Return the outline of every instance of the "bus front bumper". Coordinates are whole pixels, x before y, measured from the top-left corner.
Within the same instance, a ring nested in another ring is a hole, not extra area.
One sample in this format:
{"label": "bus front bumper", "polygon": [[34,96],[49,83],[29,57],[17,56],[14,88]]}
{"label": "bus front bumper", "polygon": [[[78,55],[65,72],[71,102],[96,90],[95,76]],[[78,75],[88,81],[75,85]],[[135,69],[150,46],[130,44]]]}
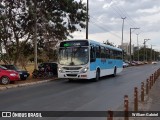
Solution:
{"label": "bus front bumper", "polygon": [[88,75],[85,73],[58,73],[58,78],[62,78],[75,79],[89,79]]}

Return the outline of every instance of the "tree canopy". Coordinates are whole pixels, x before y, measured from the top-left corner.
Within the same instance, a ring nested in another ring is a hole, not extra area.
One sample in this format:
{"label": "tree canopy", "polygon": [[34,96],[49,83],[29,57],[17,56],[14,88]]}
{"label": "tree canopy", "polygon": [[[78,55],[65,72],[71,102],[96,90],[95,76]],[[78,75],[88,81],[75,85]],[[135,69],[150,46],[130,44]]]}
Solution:
{"label": "tree canopy", "polygon": [[[29,50],[33,53],[33,49],[29,48],[34,46],[33,45],[33,40],[35,29],[35,23],[37,26],[37,35],[39,54],[40,54],[45,51],[44,47],[48,47],[47,46],[43,44],[53,41],[57,41],[67,39],[68,37],[72,37],[71,34],[72,33],[81,29],[85,28],[85,22],[87,18],[86,10],[86,6],[81,0],[78,2],[74,0],[1,0],[0,5],[0,41],[1,45],[6,52],[5,56],[5,60],[9,62],[14,62],[15,64],[20,60],[21,60],[20,56],[23,54],[27,59],[31,54],[28,55],[26,51]],[[27,48],[28,44],[31,46]],[[1,52],[2,54],[2,50],[1,48]],[[46,50],[49,51],[51,50]]]}

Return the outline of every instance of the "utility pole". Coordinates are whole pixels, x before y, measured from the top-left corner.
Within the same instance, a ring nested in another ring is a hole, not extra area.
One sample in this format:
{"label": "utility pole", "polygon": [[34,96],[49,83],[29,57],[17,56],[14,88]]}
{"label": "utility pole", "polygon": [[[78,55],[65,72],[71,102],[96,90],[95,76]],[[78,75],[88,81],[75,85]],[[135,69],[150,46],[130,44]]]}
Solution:
{"label": "utility pole", "polygon": [[123,41],[123,33],[124,25],[124,21],[126,18],[127,17],[122,18],[124,17],[120,18],[123,20],[122,25],[122,38],[121,49],[123,50],[122,53],[122,60],[124,59],[123,56],[124,58],[124,54]]}
{"label": "utility pole", "polygon": [[152,44],[151,46],[151,59],[150,57],[152,63]]}
{"label": "utility pole", "polygon": [[134,29],[141,29],[139,28],[130,28],[130,64],[132,60],[131,51],[131,46],[132,48],[131,43],[131,30]]}
{"label": "utility pole", "polygon": [[34,31],[35,29],[34,34],[34,69],[37,69],[38,68],[37,59],[37,2],[38,1],[34,0],[35,9],[34,18],[34,23],[35,21],[34,26]]}
{"label": "utility pole", "polygon": [[154,61],[157,61],[155,59],[155,55],[156,51],[154,49]]}
{"label": "utility pole", "polygon": [[143,57],[144,60],[143,61],[147,60],[146,59],[146,46],[145,45],[148,40],[151,40],[149,39],[144,39],[144,57],[143,55],[144,59]]}
{"label": "utility pole", "polygon": [[139,46],[138,35],[140,34],[136,34],[137,36],[137,42],[138,54],[138,62],[139,60]]}
{"label": "utility pole", "polygon": [[[120,18],[123,20],[122,25],[122,41],[121,45],[123,46],[123,33],[124,25],[124,21],[126,18],[127,17],[122,18],[124,17]],[[123,47],[122,46],[122,48],[123,48]]]}
{"label": "utility pole", "polygon": [[[155,59],[155,53],[154,49],[152,49],[153,46],[157,46],[155,45],[151,45],[151,61],[154,61]],[[154,55],[153,53],[154,51]],[[153,56],[153,57],[152,58],[152,56]]]}
{"label": "utility pole", "polygon": [[86,39],[88,39],[88,27],[89,17],[88,19],[89,11],[89,0],[87,0],[87,14],[86,27]]}

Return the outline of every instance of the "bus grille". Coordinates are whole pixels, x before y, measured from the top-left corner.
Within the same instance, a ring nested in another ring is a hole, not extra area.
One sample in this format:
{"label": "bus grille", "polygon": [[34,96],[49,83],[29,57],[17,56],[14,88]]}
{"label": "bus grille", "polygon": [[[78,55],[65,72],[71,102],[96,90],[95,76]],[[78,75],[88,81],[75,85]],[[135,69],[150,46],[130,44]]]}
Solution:
{"label": "bus grille", "polygon": [[83,67],[63,67],[64,70],[78,70],[82,68]]}
{"label": "bus grille", "polygon": [[79,71],[67,71],[65,72],[72,73],[79,73]]}
{"label": "bus grille", "polygon": [[67,74],[67,76],[76,77],[78,75],[76,74]]}

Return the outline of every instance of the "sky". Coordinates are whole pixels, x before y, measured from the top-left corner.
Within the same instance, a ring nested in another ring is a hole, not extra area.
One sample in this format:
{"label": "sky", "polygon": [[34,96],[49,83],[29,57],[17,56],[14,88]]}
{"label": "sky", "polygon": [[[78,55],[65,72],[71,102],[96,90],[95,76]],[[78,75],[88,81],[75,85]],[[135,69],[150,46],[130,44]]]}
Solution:
{"label": "sky", "polygon": [[[151,39],[146,42],[146,46],[150,49],[152,44],[152,49],[157,50],[155,51],[160,51],[160,0],[89,0],[89,32],[88,39],[97,40],[95,41],[103,42],[108,40],[110,42],[117,46],[121,44],[122,42],[122,27],[123,19],[121,18],[125,18],[124,20],[123,39],[123,43],[129,43],[130,41],[130,28],[140,28],[138,29],[131,29],[131,43],[135,46],[137,46],[137,37],[139,46],[143,46],[144,40],[145,39]],[[75,40],[76,39],[85,39],[86,33],[85,29],[81,29],[83,30],[80,32],[76,32],[72,34]],[[88,0],[82,0],[85,4]]]}

